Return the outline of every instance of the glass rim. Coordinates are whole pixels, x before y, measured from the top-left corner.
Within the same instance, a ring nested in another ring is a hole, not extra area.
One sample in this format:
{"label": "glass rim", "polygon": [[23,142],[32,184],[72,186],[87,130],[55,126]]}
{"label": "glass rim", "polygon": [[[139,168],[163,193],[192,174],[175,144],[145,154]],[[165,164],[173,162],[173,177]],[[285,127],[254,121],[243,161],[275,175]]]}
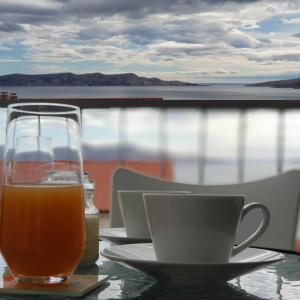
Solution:
{"label": "glass rim", "polygon": [[[74,114],[74,113],[78,114],[80,113],[80,109],[78,106],[67,104],[47,102],[22,102],[18,103],[14,103],[7,106],[8,112],[9,112],[13,111],[23,113],[27,113],[39,115],[59,115]],[[58,111],[60,110],[54,111],[49,111],[51,110],[43,111],[39,111],[29,110],[18,108],[19,107],[25,107],[28,106],[28,107],[35,106],[42,106],[47,107],[45,106],[53,107],[57,107],[64,108],[62,107],[68,108],[64,111]]]}

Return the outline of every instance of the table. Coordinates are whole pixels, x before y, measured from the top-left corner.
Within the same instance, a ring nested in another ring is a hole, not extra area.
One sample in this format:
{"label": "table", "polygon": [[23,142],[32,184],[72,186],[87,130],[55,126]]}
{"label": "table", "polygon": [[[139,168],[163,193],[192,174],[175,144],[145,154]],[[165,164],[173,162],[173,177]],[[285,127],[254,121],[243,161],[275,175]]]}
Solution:
{"label": "table", "polygon": [[[167,299],[174,300],[178,299],[191,300],[195,299],[216,300],[260,300],[264,299],[285,300],[293,300],[300,299],[300,255],[294,254],[285,254],[286,258],[281,262],[276,263],[268,267],[248,274],[239,278],[230,281],[227,285],[214,287],[176,287],[156,282],[153,278],[144,273],[108,260],[102,256],[93,266],[76,270],[76,274],[107,274],[111,277],[105,285],[89,293],[82,299],[142,299],[151,300],[157,299],[162,300]],[[8,299],[12,300],[17,299],[46,299],[46,297],[30,296],[0,296],[0,300],[4,299]],[[4,262],[0,259],[0,276],[4,271]],[[108,246],[107,242],[100,242],[101,248]],[[48,297],[49,300],[59,298]]]}

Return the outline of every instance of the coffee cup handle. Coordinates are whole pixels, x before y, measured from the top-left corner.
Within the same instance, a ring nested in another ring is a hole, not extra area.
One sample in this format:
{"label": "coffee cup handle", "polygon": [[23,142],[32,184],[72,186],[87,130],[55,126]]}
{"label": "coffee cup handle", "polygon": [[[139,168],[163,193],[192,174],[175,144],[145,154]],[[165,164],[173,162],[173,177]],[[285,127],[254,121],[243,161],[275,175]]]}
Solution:
{"label": "coffee cup handle", "polygon": [[236,255],[246,248],[253,242],[256,240],[264,233],[268,226],[270,221],[270,213],[266,206],[263,206],[265,205],[258,203],[254,202],[246,205],[243,209],[241,217],[241,221],[242,221],[249,211],[250,211],[257,208],[261,210],[263,214],[263,218],[259,226],[255,232],[249,237],[238,245],[233,247],[232,252],[232,256]]}

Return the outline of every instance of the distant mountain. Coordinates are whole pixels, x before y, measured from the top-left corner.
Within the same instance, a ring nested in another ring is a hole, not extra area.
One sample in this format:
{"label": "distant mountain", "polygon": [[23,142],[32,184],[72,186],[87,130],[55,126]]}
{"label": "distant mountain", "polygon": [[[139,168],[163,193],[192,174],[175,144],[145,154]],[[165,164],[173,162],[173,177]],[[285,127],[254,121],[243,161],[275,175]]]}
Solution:
{"label": "distant mountain", "polygon": [[265,87],[284,88],[291,88],[300,89],[300,78],[298,78],[296,79],[287,80],[271,81],[265,82],[252,84],[248,84],[247,86],[254,87]]}
{"label": "distant mountain", "polygon": [[58,73],[56,74],[43,74],[37,75],[15,74],[6,75],[0,76],[0,86],[194,86],[198,84],[176,81],[178,80],[170,81],[165,81],[158,78],[152,78],[140,77],[133,73],[107,75],[100,73],[75,74],[71,73]]}

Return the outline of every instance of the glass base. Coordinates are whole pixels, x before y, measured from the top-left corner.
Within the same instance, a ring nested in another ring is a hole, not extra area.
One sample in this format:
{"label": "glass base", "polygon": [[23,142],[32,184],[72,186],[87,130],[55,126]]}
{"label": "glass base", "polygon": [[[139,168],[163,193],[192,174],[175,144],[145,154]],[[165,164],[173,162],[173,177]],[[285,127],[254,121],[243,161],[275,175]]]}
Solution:
{"label": "glass base", "polygon": [[68,276],[42,276],[32,277],[18,276],[14,278],[21,283],[42,284],[55,284],[60,283],[65,281],[70,277]]}

